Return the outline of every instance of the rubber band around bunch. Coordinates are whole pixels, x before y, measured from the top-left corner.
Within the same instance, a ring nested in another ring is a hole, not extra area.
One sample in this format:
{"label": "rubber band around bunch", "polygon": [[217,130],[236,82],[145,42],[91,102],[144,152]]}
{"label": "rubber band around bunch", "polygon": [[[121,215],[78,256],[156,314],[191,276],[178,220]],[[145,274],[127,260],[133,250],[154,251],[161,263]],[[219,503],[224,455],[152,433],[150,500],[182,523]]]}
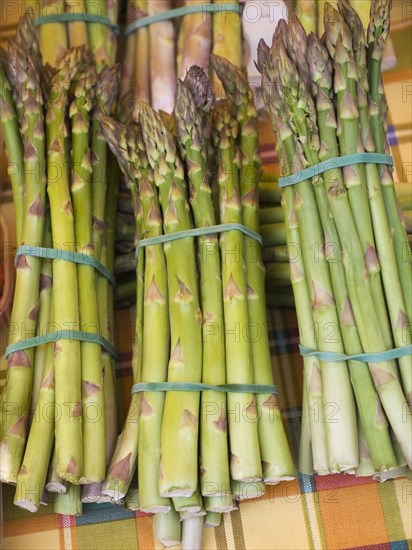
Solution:
{"label": "rubber band around bunch", "polygon": [[[375,164],[393,166],[394,162],[390,155],[373,153],[358,153],[339,157],[333,158],[311,167],[285,177],[279,178],[279,187],[282,188],[295,185],[309,179],[315,178],[328,171],[356,164]],[[312,349],[302,345],[299,345],[300,354],[304,357],[317,357],[322,361],[332,362],[347,361],[372,362],[383,362],[398,359],[412,354],[412,345],[395,348],[383,352],[369,353],[362,353],[354,355],[349,355],[333,352],[325,352]]]}
{"label": "rubber band around bunch", "polygon": [[263,239],[259,234],[243,225],[236,223],[229,223],[227,224],[223,224],[191,229],[145,239],[142,239],[138,242],[136,250],[136,261],[137,261],[139,250],[145,247],[163,244],[185,238],[198,237],[221,233],[228,231],[236,230],[241,232],[245,235],[257,241],[262,247],[263,243]]}
{"label": "rubber band around bunch", "polygon": [[190,14],[199,13],[236,13],[241,15],[243,12],[243,7],[240,5],[235,3],[231,4],[210,4],[200,4],[196,6],[190,5],[170,10],[141,18],[140,20],[135,21],[127,26],[125,32],[125,36],[127,36],[139,29],[157,23],[179,18]]}
{"label": "rubber band around bunch", "polygon": [[283,188],[301,183],[303,181],[317,177],[324,173],[335,169],[357,164],[376,164],[394,166],[393,158],[389,155],[373,153],[357,153],[349,155],[333,158],[322,162],[318,164],[293,174],[279,178],[279,187]]}
{"label": "rubber band around bunch", "polygon": [[182,391],[196,392],[211,391],[216,391],[226,393],[242,393],[265,394],[270,394],[274,395],[278,394],[276,385],[246,384],[234,384],[212,385],[203,383],[185,382],[143,382],[132,385],[132,394],[144,392]]}
{"label": "rubber band around bunch", "polygon": [[111,21],[107,16],[77,12],[75,13],[58,13],[42,16],[35,19],[34,22],[35,26],[40,26],[45,24],[73,22],[77,21],[100,24],[110,28],[114,34],[119,35],[119,26]]}
{"label": "rubber band around bunch", "polygon": [[[20,351],[64,339],[75,340],[98,344],[117,361],[119,360],[119,354],[112,344],[105,339],[102,335],[95,333],[67,329],[52,332],[26,339],[22,341],[11,344],[6,348],[5,355],[6,359],[12,353]],[[104,266],[93,257],[85,254],[48,248],[22,245],[17,248],[15,260],[16,265],[20,256],[27,256],[36,257],[44,259],[69,261],[81,265],[92,267],[111,283],[110,284],[114,286],[116,282],[112,273]]]}
{"label": "rubber band around bunch", "polygon": [[[209,384],[189,382],[144,382],[133,385],[132,393],[149,392],[180,391],[202,392],[207,390],[230,393],[277,394],[277,387],[273,385],[239,384],[227,384],[214,386]],[[241,224],[232,223],[218,225],[192,229],[141,240],[138,242],[136,250],[136,260],[138,255],[139,250],[145,247],[158,245],[186,238],[198,237],[221,233],[228,231],[237,230],[257,241],[261,246],[263,243],[262,237],[257,233]]]}

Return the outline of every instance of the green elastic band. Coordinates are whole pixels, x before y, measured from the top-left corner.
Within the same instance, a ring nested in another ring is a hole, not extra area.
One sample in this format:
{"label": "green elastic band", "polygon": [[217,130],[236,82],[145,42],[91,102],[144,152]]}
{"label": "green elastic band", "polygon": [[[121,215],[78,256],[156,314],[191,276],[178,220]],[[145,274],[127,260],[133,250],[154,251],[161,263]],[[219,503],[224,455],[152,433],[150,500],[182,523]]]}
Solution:
{"label": "green elastic band", "polygon": [[300,345],[299,348],[300,352],[303,357],[308,357],[315,356],[324,361],[332,362],[347,361],[359,361],[371,363],[377,363],[396,359],[407,356],[412,354],[412,345],[393,349],[382,352],[372,353],[365,353],[353,355],[347,355],[338,353],[317,351]]}
{"label": "green elastic band", "polygon": [[277,387],[274,385],[237,384],[211,385],[202,383],[180,382],[155,382],[151,383],[147,382],[133,384],[132,393],[149,392],[176,391],[181,391],[200,392],[209,390],[227,393],[242,393],[265,394],[277,394]]}
{"label": "green elastic band", "polygon": [[57,259],[71,262],[92,267],[108,280],[112,286],[115,286],[116,282],[114,275],[109,270],[93,257],[88,255],[64,250],[60,250],[41,247],[29,246],[18,246],[15,259],[15,264],[17,264],[18,257],[24,255],[46,259],[54,260]]}
{"label": "green elastic band", "polygon": [[242,14],[243,12],[243,7],[236,3],[230,4],[212,4],[200,4],[196,6],[186,6],[170,10],[145,17],[132,23],[126,27],[125,34],[127,36],[139,29],[152,24],[177,18],[190,14],[197,13],[204,13],[232,12]]}
{"label": "green elastic band", "polygon": [[237,230],[254,239],[263,247],[263,241],[261,236],[257,233],[241,224],[233,223],[228,224],[224,224],[186,230],[141,240],[138,243],[136,250],[136,259],[137,259],[139,250],[144,247],[161,244],[190,237],[204,236],[217,233],[221,233],[232,230]]}
{"label": "green elastic band", "polygon": [[40,26],[44,24],[53,23],[62,23],[69,22],[80,21],[88,23],[95,23],[104,25],[112,29],[115,34],[119,34],[119,26],[111,21],[108,17],[100,15],[96,15],[84,13],[57,13],[55,14],[45,15],[35,19],[34,23],[36,26]]}
{"label": "green elastic band", "polygon": [[327,171],[355,164],[382,164],[391,166],[395,166],[393,159],[390,155],[373,153],[358,153],[330,159],[322,162],[314,166],[301,171],[279,179],[279,185],[281,188],[298,184],[304,180],[311,179]]}
{"label": "green elastic band", "polygon": [[58,331],[34,337],[9,345],[6,349],[5,355],[6,359],[10,354],[30,348],[36,347],[40,345],[52,342],[56,342],[63,339],[74,340],[98,344],[103,348],[117,361],[119,360],[119,355],[116,349],[102,336],[98,334],[71,330],[61,330]]}

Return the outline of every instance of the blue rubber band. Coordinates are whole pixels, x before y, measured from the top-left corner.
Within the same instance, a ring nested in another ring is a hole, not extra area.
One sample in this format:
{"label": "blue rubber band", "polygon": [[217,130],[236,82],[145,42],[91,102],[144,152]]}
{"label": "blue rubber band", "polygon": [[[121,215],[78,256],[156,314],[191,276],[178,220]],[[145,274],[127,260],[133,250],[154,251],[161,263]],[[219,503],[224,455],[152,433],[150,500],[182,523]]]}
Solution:
{"label": "blue rubber band", "polygon": [[137,259],[139,250],[144,247],[167,243],[185,238],[204,236],[233,230],[237,230],[257,241],[263,247],[263,239],[259,234],[241,224],[233,223],[229,223],[186,230],[155,237],[140,240],[137,245],[136,252],[136,261]]}
{"label": "blue rubber band", "polygon": [[113,274],[109,270],[93,257],[89,255],[64,250],[52,249],[48,248],[22,245],[18,247],[15,259],[15,265],[17,265],[17,261],[20,256],[24,255],[46,259],[55,260],[62,260],[71,262],[82,265],[86,265],[92,267],[108,280],[111,285],[115,287],[116,280]]}
{"label": "blue rubber band", "polygon": [[108,27],[117,35],[119,34],[119,26],[111,21],[108,17],[104,16],[85,13],[58,13],[54,14],[46,15],[36,18],[34,21],[35,26],[40,26],[44,24],[53,23],[62,23],[80,21],[88,23],[93,23],[100,24],[104,25]]}
{"label": "blue rubber band", "polygon": [[381,164],[390,166],[394,166],[393,158],[389,155],[373,153],[358,153],[330,159],[291,175],[279,178],[279,187],[283,188],[289,186],[295,185],[305,180],[311,179],[327,171],[345,167],[346,166],[358,164]]}
{"label": "blue rubber band", "polygon": [[227,393],[243,393],[266,394],[277,394],[277,387],[273,385],[245,384],[235,384],[213,385],[201,383],[181,382],[141,382],[133,385],[131,394],[143,392],[181,391],[200,392],[209,390]]}
{"label": "blue rubber band", "polygon": [[194,13],[208,13],[231,12],[241,14],[243,13],[243,7],[240,5],[235,3],[231,4],[208,4],[200,4],[196,6],[186,6],[170,10],[145,17],[130,24],[126,27],[125,36],[127,36],[139,29],[148,26],[152,24],[170,20]]}
{"label": "blue rubber band", "polygon": [[332,362],[347,361],[358,361],[372,363],[376,363],[398,359],[412,354],[412,345],[393,349],[382,352],[372,353],[365,353],[353,355],[349,355],[338,353],[317,351],[301,345],[299,347],[300,354],[304,357],[311,357],[315,356],[324,361]]}
{"label": "blue rubber band", "polygon": [[12,353],[39,346],[40,345],[58,341],[63,339],[74,340],[98,344],[103,348],[117,361],[119,360],[119,354],[112,344],[99,334],[80,331],[68,330],[60,330],[31,338],[11,344],[6,348],[5,355],[6,359]]}

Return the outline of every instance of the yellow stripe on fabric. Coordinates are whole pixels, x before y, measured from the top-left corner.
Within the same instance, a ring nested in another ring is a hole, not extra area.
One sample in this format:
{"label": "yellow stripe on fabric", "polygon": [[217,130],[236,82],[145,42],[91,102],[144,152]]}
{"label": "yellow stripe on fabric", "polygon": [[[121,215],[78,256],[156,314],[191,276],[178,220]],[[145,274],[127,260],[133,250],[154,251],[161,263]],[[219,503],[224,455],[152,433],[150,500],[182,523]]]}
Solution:
{"label": "yellow stripe on fabric", "polygon": [[241,504],[242,521],[245,539],[245,545],[248,550],[301,550],[309,548],[309,540],[305,523],[305,519],[301,500],[302,498],[295,482],[286,482],[274,487],[273,495],[279,495],[269,501],[260,499],[251,501],[247,501]]}
{"label": "yellow stripe on fabric", "polygon": [[402,521],[399,514],[399,506],[395,486],[393,480],[386,481],[388,482],[378,484],[378,489],[384,514],[385,523],[388,534],[388,540],[392,542],[406,539]]}
{"label": "yellow stripe on fabric", "polygon": [[302,495],[302,504],[305,516],[307,533],[309,538],[310,546],[310,550],[323,550],[327,548],[322,523],[322,519],[319,507],[318,493],[307,493]]}
{"label": "yellow stripe on fabric", "polygon": [[60,544],[60,532],[56,529],[55,531],[39,532],[28,535],[23,530],[21,535],[4,537],[2,543],[2,550],[22,550],[20,549],[29,550],[58,550],[62,548]]}
{"label": "yellow stripe on fabric", "polygon": [[412,547],[411,540],[412,542],[412,480],[408,479],[399,479],[394,482],[396,490],[399,507],[400,516],[401,516],[406,537],[409,541],[410,546]]}
{"label": "yellow stripe on fabric", "polygon": [[79,550],[98,550],[108,548],[111,550],[121,550],[136,549],[136,531],[133,518],[129,519],[112,521],[85,525],[80,525],[76,528],[78,540],[78,546]]}

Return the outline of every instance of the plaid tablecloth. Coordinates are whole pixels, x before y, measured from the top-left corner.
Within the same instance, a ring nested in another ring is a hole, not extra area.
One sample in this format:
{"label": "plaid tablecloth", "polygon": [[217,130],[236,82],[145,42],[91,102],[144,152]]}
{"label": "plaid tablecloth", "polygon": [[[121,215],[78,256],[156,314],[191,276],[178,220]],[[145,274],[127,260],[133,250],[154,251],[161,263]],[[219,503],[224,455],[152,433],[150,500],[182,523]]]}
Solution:
{"label": "plaid tablecloth", "polygon": [[[294,550],[321,549],[412,550],[412,480],[401,479],[380,484],[368,478],[356,478],[350,475],[331,475],[322,477],[299,475],[296,480],[268,488],[264,497],[242,503],[239,511],[225,516],[219,529],[204,529],[204,549],[209,550]],[[77,518],[52,514],[52,507],[42,507],[35,516],[12,505],[14,489],[3,485],[4,520],[3,533],[3,550],[118,550],[150,550],[156,548],[153,538],[152,517],[141,514],[125,511],[122,507],[109,504],[84,504],[84,515]],[[298,352],[298,332],[295,312],[289,309],[270,309],[269,314],[270,343],[274,373],[279,390],[279,400],[293,454],[297,460],[300,425],[302,377],[302,362]],[[132,382],[130,361],[133,330],[133,312],[129,310],[119,312],[118,321],[120,340],[121,362],[118,369],[118,382],[119,398],[123,409],[127,410]]]}

